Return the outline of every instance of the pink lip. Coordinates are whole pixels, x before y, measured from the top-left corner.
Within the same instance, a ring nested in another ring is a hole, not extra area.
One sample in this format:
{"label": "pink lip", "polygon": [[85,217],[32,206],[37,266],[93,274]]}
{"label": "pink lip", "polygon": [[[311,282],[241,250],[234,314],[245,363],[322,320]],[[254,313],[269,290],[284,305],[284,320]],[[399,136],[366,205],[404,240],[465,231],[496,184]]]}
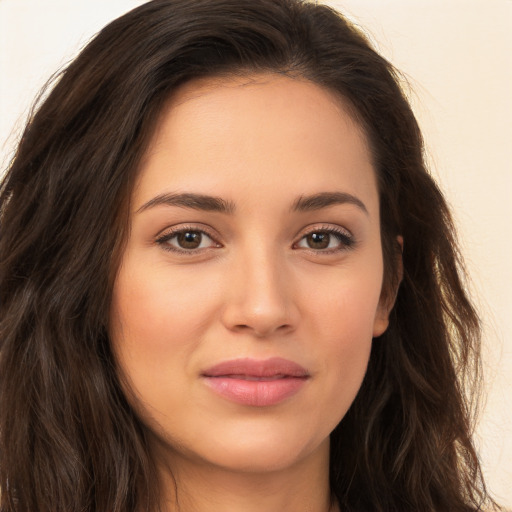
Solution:
{"label": "pink lip", "polygon": [[306,369],[291,361],[280,358],[273,358],[265,360],[257,360],[256,359],[237,359],[223,362],[208,369],[202,373],[206,383],[215,392],[231,401],[250,406],[268,406],[277,404],[297,393],[302,387],[310,376]]}

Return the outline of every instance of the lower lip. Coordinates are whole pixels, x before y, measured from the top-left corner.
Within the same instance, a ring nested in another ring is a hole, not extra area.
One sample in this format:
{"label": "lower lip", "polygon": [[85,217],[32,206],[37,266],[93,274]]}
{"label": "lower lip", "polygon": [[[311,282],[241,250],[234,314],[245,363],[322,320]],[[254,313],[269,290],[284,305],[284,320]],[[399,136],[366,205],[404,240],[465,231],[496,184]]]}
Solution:
{"label": "lower lip", "polygon": [[246,380],[234,377],[205,377],[205,381],[215,392],[231,401],[245,405],[261,407],[275,405],[296,394],[306,382],[307,378],[295,377],[289,377],[273,380]]}

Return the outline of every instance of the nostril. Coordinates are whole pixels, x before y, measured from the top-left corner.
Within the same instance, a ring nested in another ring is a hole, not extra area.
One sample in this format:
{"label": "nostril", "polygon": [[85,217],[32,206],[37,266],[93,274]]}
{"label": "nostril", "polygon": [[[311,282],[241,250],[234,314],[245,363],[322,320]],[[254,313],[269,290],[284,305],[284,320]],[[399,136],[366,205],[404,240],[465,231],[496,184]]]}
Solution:
{"label": "nostril", "polygon": [[282,335],[295,328],[300,317],[299,310],[294,300],[294,295],[287,290],[285,286],[279,286],[275,278],[261,276],[258,281],[253,280],[249,283],[240,281],[230,289],[231,294],[227,298],[221,310],[221,322],[229,331],[250,334],[260,338],[278,333]]}
{"label": "nostril", "polygon": [[254,335],[258,337],[263,337],[271,335],[269,334],[279,333],[284,334],[287,330],[292,330],[292,326],[289,324],[283,324],[276,326],[272,325],[262,326],[263,325],[253,326],[245,324],[238,324],[233,326],[233,330],[240,332],[246,331],[250,331]]}

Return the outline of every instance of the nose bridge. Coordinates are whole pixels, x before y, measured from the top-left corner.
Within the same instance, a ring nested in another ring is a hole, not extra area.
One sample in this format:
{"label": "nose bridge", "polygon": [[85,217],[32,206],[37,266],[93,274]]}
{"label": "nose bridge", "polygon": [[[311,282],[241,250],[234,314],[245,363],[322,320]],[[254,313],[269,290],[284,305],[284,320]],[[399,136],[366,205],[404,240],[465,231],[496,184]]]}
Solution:
{"label": "nose bridge", "polygon": [[258,336],[265,336],[279,330],[292,329],[297,317],[294,313],[293,295],[291,291],[291,283],[287,278],[285,258],[275,247],[264,243],[246,250],[241,250],[236,259],[236,266],[225,312],[225,321],[228,328],[239,330],[247,330]]}

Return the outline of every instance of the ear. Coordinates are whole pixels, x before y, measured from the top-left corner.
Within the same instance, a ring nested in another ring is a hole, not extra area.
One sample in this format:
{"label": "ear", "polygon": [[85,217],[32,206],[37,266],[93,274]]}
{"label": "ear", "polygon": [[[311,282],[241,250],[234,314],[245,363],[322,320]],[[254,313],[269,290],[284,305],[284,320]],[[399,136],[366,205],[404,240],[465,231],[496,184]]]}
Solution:
{"label": "ear", "polygon": [[398,235],[397,240],[400,249],[400,253],[396,258],[396,264],[397,268],[396,271],[397,278],[393,285],[393,290],[382,290],[382,291],[378,307],[374,321],[373,330],[373,337],[379,337],[386,331],[389,325],[389,315],[395,303],[399,287],[403,277],[403,262],[402,258],[403,248],[403,237]]}

